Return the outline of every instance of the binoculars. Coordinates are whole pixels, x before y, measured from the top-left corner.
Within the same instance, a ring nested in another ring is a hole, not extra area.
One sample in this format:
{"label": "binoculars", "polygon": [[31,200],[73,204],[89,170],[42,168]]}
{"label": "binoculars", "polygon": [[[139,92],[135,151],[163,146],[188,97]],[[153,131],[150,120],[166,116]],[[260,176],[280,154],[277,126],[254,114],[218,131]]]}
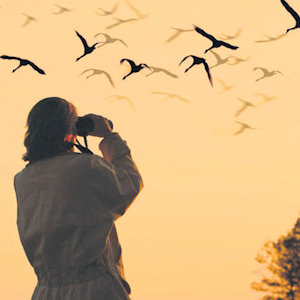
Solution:
{"label": "binoculars", "polygon": [[[94,123],[92,119],[88,117],[78,117],[76,124],[76,128],[77,130],[78,136],[82,136],[84,137],[88,135],[88,134],[94,130]],[[112,130],[113,128],[113,124],[109,119],[108,121],[111,128]]]}

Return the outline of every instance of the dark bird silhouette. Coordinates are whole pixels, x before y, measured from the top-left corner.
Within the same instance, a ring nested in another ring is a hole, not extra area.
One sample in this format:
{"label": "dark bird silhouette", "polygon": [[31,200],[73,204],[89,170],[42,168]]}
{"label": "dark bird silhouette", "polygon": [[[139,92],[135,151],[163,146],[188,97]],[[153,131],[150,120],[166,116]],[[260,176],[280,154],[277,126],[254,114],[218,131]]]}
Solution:
{"label": "dark bird silhouette", "polygon": [[166,98],[161,100],[165,100],[171,98],[176,98],[186,103],[187,103],[191,102],[185,98],[182,97],[178,95],[171,93],[163,92],[153,91],[152,94],[162,95],[166,95]]}
{"label": "dark bird silhouette", "polygon": [[166,42],[168,43],[170,42],[176,38],[181,34],[185,32],[190,32],[195,30],[191,29],[183,29],[172,27],[169,28],[176,30],[176,33],[167,39]]}
{"label": "dark bird silhouette", "polygon": [[205,59],[203,58],[192,55],[187,55],[189,56],[184,57],[180,63],[179,64],[179,65],[189,57],[191,57],[193,58],[193,62],[191,66],[184,71],[186,72],[195,65],[198,64],[203,64],[205,68],[207,74],[210,82],[213,87],[213,84],[209,68],[208,64],[207,64]]}
{"label": "dark bird silhouette", "polygon": [[265,40],[259,40],[254,42],[258,43],[269,42],[281,39],[281,38],[286,36],[286,34],[281,34],[281,35],[274,37],[272,37],[268,35],[263,35],[268,38]]}
{"label": "dark bird silhouette", "polygon": [[115,2],[115,3],[111,10],[105,10],[101,8],[97,8],[103,12],[103,14],[99,14],[98,12],[96,13],[102,16],[106,16],[111,15],[115,13],[119,5],[119,2]]}
{"label": "dark bird silhouette", "polygon": [[36,18],[31,16],[24,13],[21,13],[28,18],[27,19],[23,24],[22,27],[27,26],[25,25],[31,24],[29,23],[36,21],[34,22],[39,22]]}
{"label": "dark bird silhouette", "polygon": [[240,36],[241,32],[242,32],[242,28],[239,28],[234,35],[229,35],[222,33],[223,37],[223,39],[228,40],[234,39]]}
{"label": "dark bird silhouette", "polygon": [[259,96],[261,96],[263,99],[264,100],[258,103],[259,104],[260,104],[264,103],[269,102],[279,97],[271,96],[270,96],[260,93],[258,93],[254,95]]}
{"label": "dark bird silhouette", "polygon": [[128,1],[126,1],[127,5],[129,6],[131,10],[133,10],[135,14],[136,14],[138,19],[140,20],[146,18],[149,14],[150,13],[146,14],[143,14],[139,11]]}
{"label": "dark bird silhouette", "polygon": [[105,37],[105,41],[103,42],[101,42],[101,46],[104,46],[105,44],[112,43],[118,41],[120,42],[127,47],[129,46],[122,40],[117,38],[113,38],[109,35],[105,33],[98,33],[93,37],[96,37],[100,35],[103,35]]}
{"label": "dark bird silhouette", "polygon": [[294,27],[287,29],[286,33],[287,33],[291,30],[298,28],[300,28],[300,18],[296,11],[292,9],[289,5],[285,0],[281,0],[281,2],[285,8],[292,16],[295,20],[296,21],[296,25]]}
{"label": "dark bird silhouette", "polygon": [[250,127],[249,125],[241,122],[235,121],[237,123],[241,125],[241,128],[236,132],[233,134],[236,135],[241,133],[246,129],[258,129],[256,128]]}
{"label": "dark bird silhouette", "polygon": [[233,88],[234,87],[233,85],[231,86],[228,85],[223,81],[217,78],[217,81],[219,81],[223,88],[223,90],[217,94],[221,94]]}
{"label": "dark bird silhouette", "polygon": [[236,61],[232,63],[229,63],[229,65],[236,65],[242,62],[244,62],[248,61],[251,57],[247,57],[246,59],[239,58],[234,56],[230,56],[230,58],[232,58]]}
{"label": "dark bird silhouette", "polygon": [[115,19],[117,22],[110,25],[104,28],[106,29],[110,29],[114,27],[118,26],[122,24],[134,21],[135,21],[139,20],[136,18],[122,19],[114,17],[112,18]]}
{"label": "dark bird silhouette", "polygon": [[230,44],[220,40],[218,40],[211,35],[208,34],[203,30],[195,25],[193,25],[196,31],[202,35],[203,36],[207,38],[212,41],[213,45],[204,52],[205,53],[213,48],[217,48],[221,46],[222,46],[235,50],[239,48],[238,46],[234,46]]}
{"label": "dark bird silhouette", "polygon": [[77,61],[86,55],[94,51],[96,48],[95,46],[100,43],[98,43],[98,42],[91,46],[88,46],[87,42],[86,41],[83,37],[84,36],[80,35],[77,31],[75,31],[77,35],[80,39],[81,40],[84,47],[84,54],[76,59],[76,61]]}
{"label": "dark bird silhouette", "polygon": [[245,100],[241,98],[238,98],[238,100],[242,101],[244,103],[242,107],[235,113],[234,117],[236,117],[240,115],[246,108],[250,107],[257,108],[255,105],[250,102]]}
{"label": "dark bird silhouette", "polygon": [[124,100],[128,102],[131,107],[131,108],[135,110],[135,107],[132,100],[128,97],[121,95],[116,94],[114,95],[108,96],[107,99],[111,99],[111,101],[122,100]]}
{"label": "dark bird silhouette", "polygon": [[212,50],[210,52],[214,55],[217,61],[217,63],[209,68],[211,69],[217,66],[224,64],[230,60],[231,56],[229,56],[225,58],[221,58],[221,56]]}
{"label": "dark bird silhouette", "polygon": [[282,75],[284,75],[279,71],[278,70],[268,71],[267,69],[259,67],[255,67],[254,69],[253,67],[253,70],[257,70],[258,69],[262,71],[263,71],[264,75],[260,78],[259,78],[255,81],[258,81],[264,78],[273,76],[277,74],[278,73]]}
{"label": "dark bird silhouette", "polygon": [[90,69],[85,70],[79,75],[81,75],[86,72],[91,71],[92,71],[92,74],[89,75],[85,78],[87,79],[94,75],[98,75],[103,74],[107,77],[112,86],[115,87],[114,83],[109,73],[103,70],[98,69],[94,69],[90,68]]}
{"label": "dark bird silhouette", "polygon": [[153,71],[145,76],[147,77],[155,73],[161,72],[164,73],[169,76],[174,78],[178,78],[178,76],[176,74],[172,73],[165,69],[159,67],[149,66],[152,70]]}
{"label": "dark bird silhouette", "polygon": [[120,64],[121,64],[125,61],[126,61],[130,64],[131,68],[131,69],[130,73],[129,73],[121,79],[123,80],[130,75],[134,73],[138,72],[142,69],[146,67],[147,68],[151,70],[151,68],[147,65],[143,63],[142,63],[138,65],[135,64],[132,60],[128,59],[124,58],[126,59],[121,59]]}
{"label": "dark bird silhouette", "polygon": [[73,11],[65,7],[55,4],[55,7],[56,5],[59,9],[59,11],[52,13],[55,14],[61,14],[67,12],[71,12]]}
{"label": "dark bird silhouette", "polygon": [[5,59],[13,60],[11,59],[18,60],[20,62],[19,66],[12,71],[13,72],[14,72],[19,68],[22,66],[30,65],[33,69],[39,73],[45,75],[43,74],[47,74],[41,69],[36,65],[30,61],[28,60],[17,57],[9,56],[5,55],[1,55],[0,58]]}

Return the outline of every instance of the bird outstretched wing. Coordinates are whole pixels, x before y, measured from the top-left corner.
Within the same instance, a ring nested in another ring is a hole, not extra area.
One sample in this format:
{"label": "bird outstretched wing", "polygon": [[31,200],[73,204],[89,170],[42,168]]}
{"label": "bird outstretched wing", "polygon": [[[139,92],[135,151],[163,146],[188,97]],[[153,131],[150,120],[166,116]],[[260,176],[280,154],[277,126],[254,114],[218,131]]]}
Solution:
{"label": "bird outstretched wing", "polygon": [[211,40],[212,42],[217,41],[213,36],[207,33],[203,30],[195,25],[193,25],[195,30],[202,35],[207,38]]}
{"label": "bird outstretched wing", "polygon": [[1,56],[0,57],[0,58],[5,59],[15,59],[21,61],[22,59],[18,57],[3,55]]}
{"label": "bird outstretched wing", "polygon": [[86,40],[82,37],[84,36],[80,35],[77,31],[75,31],[77,35],[80,39],[82,42],[85,49],[88,48],[88,47]]}
{"label": "bird outstretched wing", "polygon": [[211,76],[209,67],[207,63],[206,62],[205,60],[203,63],[208,76],[210,82],[213,87],[213,84]]}
{"label": "bird outstretched wing", "polygon": [[299,24],[300,22],[300,18],[297,12],[291,8],[289,4],[284,0],[281,0],[281,2],[288,12],[292,15],[296,22],[297,23]]}
{"label": "bird outstretched wing", "polygon": [[238,46],[234,46],[230,44],[223,41],[221,41],[221,44],[226,47],[231,49],[235,49],[233,50],[240,48]]}
{"label": "bird outstretched wing", "polygon": [[181,65],[181,63],[187,59],[187,58],[191,56],[192,55],[189,55],[185,57],[182,59],[182,61],[178,64]]}
{"label": "bird outstretched wing", "polygon": [[132,69],[137,66],[135,65],[137,64],[133,63],[135,62],[129,59],[124,58],[125,59],[121,59],[120,63],[122,64],[124,61],[127,61],[130,65]]}
{"label": "bird outstretched wing", "polygon": [[36,65],[32,62],[30,61],[28,61],[29,65],[35,70],[39,73],[42,74],[47,74],[44,72],[45,71],[41,69]]}

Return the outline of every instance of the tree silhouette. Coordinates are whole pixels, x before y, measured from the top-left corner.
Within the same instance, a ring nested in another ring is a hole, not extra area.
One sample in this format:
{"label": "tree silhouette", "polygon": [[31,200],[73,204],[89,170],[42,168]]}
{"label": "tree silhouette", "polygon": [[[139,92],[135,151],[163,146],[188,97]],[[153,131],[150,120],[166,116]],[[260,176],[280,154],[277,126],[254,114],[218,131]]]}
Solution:
{"label": "tree silhouette", "polygon": [[267,241],[255,259],[259,263],[265,265],[268,275],[264,274],[260,282],[252,282],[250,287],[254,290],[267,293],[261,300],[300,300],[300,217],[296,223],[293,229],[286,234],[281,236],[276,242]]}

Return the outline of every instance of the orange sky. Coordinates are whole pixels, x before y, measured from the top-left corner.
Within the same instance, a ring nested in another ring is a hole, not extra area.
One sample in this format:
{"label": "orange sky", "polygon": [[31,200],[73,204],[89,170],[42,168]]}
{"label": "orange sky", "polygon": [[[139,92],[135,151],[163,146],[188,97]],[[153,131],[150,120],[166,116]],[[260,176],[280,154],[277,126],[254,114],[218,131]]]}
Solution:
{"label": "orange sky", "polygon": [[[46,71],[43,76],[24,66],[12,74],[17,62],[4,60],[0,61],[2,115],[0,120],[2,131],[2,147],[0,180],[2,205],[0,212],[1,235],[0,252],[0,299],[29,300],[38,281],[26,257],[18,236],[16,221],[17,207],[12,177],[26,165],[20,158],[25,151],[23,144],[26,118],[32,106],[43,98],[53,96],[65,98],[77,107],[79,115],[90,113],[100,114],[113,120],[114,128],[129,145],[134,159],[143,177],[145,186],[133,205],[116,223],[123,252],[125,275],[132,288],[132,300],[259,300],[260,294],[251,290],[250,283],[258,278],[253,272],[259,268],[254,258],[266,240],[278,238],[292,228],[299,214],[298,200],[300,195],[298,187],[300,139],[300,109],[299,94],[296,89],[299,82],[298,67],[300,29],[291,31],[282,39],[267,43],[254,43],[267,35],[278,36],[294,25],[294,21],[279,1],[264,0],[156,1],[130,0],[143,13],[150,13],[145,19],[105,30],[114,20],[109,16],[103,17],[96,15],[97,7],[111,9],[113,1],[59,1],[60,5],[70,8],[73,12],[60,15],[51,14],[58,10],[52,1],[38,1],[2,0],[0,6],[1,53],[30,59]],[[242,27],[241,36],[228,42],[241,47],[235,51],[223,48],[215,49],[222,57],[233,55],[250,60],[233,66],[226,64],[211,69],[214,85],[212,89],[202,66],[195,66],[188,73],[183,72],[192,62],[191,57],[178,66],[183,57],[190,54],[203,57],[211,67],[216,61],[211,53],[202,53],[211,45],[210,41],[195,32],[187,32],[170,42],[165,41],[176,32],[169,27],[192,28],[193,23],[217,37],[226,34],[233,34]],[[73,30],[80,32],[90,43],[103,40],[102,36],[94,38],[95,33],[103,32],[122,39],[128,44],[128,49],[120,43],[108,44],[75,63],[75,59],[83,53],[83,46]],[[150,70],[144,70],[123,80],[128,71],[127,63],[119,64],[121,58],[130,58],[136,62],[164,68],[178,75],[177,79],[159,73],[146,77]],[[104,75],[96,75],[88,79],[79,74],[90,67],[109,71],[117,88],[112,87]],[[121,18],[137,17],[125,1],[119,0],[120,4],[114,16]],[[252,71],[257,66],[284,73],[255,82],[262,74],[261,70]],[[150,93],[154,91],[170,92],[188,99],[189,104],[175,98],[162,101],[166,97]],[[248,108],[238,116],[233,116],[242,105],[238,97],[257,104],[257,108]],[[123,100],[112,102],[107,97],[116,93],[132,98],[135,109]],[[97,147],[101,138],[88,137],[89,148],[95,153],[101,154]],[[240,127],[235,121],[245,122],[256,129],[233,135]],[[259,104],[262,100],[256,92],[278,97],[269,103]],[[22,12],[34,16],[38,21],[22,27],[26,19]],[[235,87],[221,94],[222,87],[217,78]],[[295,0],[288,0],[291,6],[300,13],[300,4]]]}

